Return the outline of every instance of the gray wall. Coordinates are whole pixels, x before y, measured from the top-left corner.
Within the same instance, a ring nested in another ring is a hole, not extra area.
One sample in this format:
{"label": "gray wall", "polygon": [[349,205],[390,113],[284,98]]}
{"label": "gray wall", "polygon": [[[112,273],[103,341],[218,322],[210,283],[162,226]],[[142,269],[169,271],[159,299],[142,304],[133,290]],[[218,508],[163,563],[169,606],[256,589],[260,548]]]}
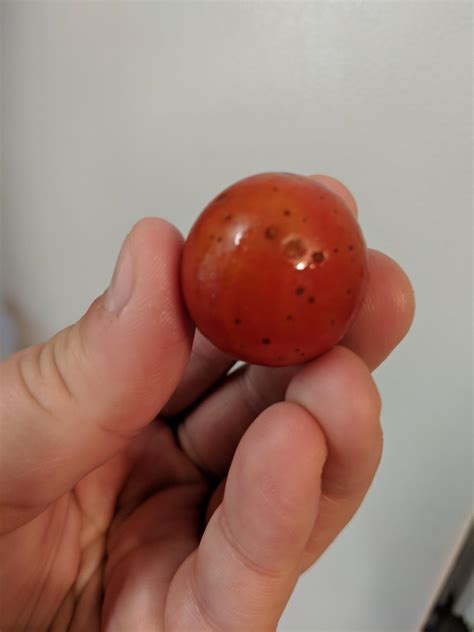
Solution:
{"label": "gray wall", "polygon": [[470,106],[471,4],[467,2],[320,2],[257,3],[25,2],[3,2],[3,208],[2,248],[4,293],[19,313],[25,342],[40,340],[77,318],[108,282],[120,242],[134,221],[145,215],[162,215],[186,231],[204,204],[225,185],[254,172],[274,170],[332,174],[350,185],[359,203],[360,217],[368,242],[399,260],[414,280],[418,306],[412,334],[376,374],[384,401],[385,454],[377,479],[359,515],[315,567],[303,577],[283,619],[281,630],[354,631],[414,630],[421,621],[460,536],[472,505],[471,364],[471,131]]}

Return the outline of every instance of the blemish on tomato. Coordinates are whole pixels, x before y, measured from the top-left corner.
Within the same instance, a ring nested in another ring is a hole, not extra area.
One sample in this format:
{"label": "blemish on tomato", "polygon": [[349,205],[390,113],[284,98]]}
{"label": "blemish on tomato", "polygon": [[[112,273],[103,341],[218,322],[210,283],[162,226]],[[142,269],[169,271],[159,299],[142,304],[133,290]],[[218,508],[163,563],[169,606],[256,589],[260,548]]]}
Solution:
{"label": "blemish on tomato", "polygon": [[307,251],[307,249],[302,240],[298,238],[293,238],[295,239],[291,239],[284,244],[284,252],[287,257],[293,259],[298,259],[305,255]]}
{"label": "blemish on tomato", "polygon": [[313,262],[318,263],[320,263],[324,261],[325,257],[324,258],[324,253],[320,251],[316,251],[312,253],[312,258]]}
{"label": "blemish on tomato", "polygon": [[278,233],[278,232],[277,228],[273,226],[270,226],[265,229],[265,235],[266,239],[270,239],[271,240],[275,239]]}

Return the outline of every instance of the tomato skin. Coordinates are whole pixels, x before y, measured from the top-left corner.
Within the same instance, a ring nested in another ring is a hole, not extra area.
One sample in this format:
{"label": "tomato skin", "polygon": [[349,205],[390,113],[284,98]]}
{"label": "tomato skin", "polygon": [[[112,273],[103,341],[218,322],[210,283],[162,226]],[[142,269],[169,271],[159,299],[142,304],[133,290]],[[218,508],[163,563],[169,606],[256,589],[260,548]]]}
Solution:
{"label": "tomato skin", "polygon": [[322,185],[307,177],[284,173],[263,173],[246,178],[232,185],[211,201],[198,218],[190,232],[184,248],[182,263],[182,288],[185,301],[192,319],[204,335],[222,350],[244,361],[269,366],[283,366],[301,363],[318,356],[332,347],[343,337],[355,316],[362,299],[367,279],[367,253],[363,236],[356,220],[341,198]]}

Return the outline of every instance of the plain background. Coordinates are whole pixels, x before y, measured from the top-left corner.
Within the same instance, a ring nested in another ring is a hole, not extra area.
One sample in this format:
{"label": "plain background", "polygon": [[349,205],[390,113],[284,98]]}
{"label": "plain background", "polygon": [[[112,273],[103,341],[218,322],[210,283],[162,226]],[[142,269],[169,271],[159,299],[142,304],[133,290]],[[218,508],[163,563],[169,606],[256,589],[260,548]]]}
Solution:
{"label": "plain background", "polygon": [[358,200],[361,221],[368,243],[398,259],[412,278],[417,297],[417,315],[411,334],[376,374],[384,402],[385,453],[377,478],[360,513],[316,566],[302,578],[281,623],[281,630],[344,631],[409,631],[419,627],[464,528],[472,506],[471,306],[472,276],[471,246],[472,164],[471,77],[472,13],[471,2],[174,2],[17,2],[2,3],[3,129],[3,195],[2,260],[4,294],[21,319],[23,343],[41,340],[80,316],[92,299],[106,287],[121,241],[133,223],[144,215],[162,215],[185,232],[206,202],[228,184],[251,173],[272,170],[331,174],[346,182]]}

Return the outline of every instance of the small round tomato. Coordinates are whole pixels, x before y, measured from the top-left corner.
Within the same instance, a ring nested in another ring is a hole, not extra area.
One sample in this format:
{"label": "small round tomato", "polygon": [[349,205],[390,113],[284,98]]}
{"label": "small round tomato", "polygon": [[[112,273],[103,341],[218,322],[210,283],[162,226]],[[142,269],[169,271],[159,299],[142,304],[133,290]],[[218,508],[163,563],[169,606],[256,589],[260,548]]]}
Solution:
{"label": "small round tomato", "polygon": [[304,362],[319,355],[334,346],[346,332],[361,302],[367,274],[366,245],[356,219],[340,197],[310,178],[286,173],[265,173],[243,179],[219,194],[204,210],[192,228],[185,244],[182,263],[182,285],[185,302],[196,325],[206,337],[222,350],[245,361],[263,365],[282,366]]}

